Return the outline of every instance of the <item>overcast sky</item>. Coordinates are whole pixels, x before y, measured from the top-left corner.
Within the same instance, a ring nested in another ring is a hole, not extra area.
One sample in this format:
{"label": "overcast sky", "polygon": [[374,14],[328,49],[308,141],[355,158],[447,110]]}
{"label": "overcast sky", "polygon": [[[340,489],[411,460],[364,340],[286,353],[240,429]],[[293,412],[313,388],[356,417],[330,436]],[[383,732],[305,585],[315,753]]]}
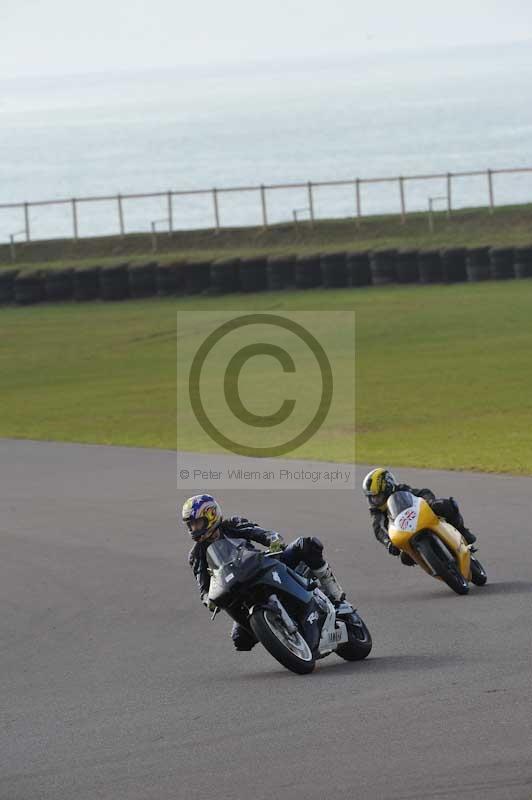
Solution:
{"label": "overcast sky", "polygon": [[2,43],[0,50],[0,75],[7,77],[32,74],[58,74],[192,64],[212,64],[272,60],[320,59],[371,50],[413,49],[465,43],[511,42],[532,39],[532,0],[450,0],[440,3],[414,0],[297,0],[140,0],[0,0]]}

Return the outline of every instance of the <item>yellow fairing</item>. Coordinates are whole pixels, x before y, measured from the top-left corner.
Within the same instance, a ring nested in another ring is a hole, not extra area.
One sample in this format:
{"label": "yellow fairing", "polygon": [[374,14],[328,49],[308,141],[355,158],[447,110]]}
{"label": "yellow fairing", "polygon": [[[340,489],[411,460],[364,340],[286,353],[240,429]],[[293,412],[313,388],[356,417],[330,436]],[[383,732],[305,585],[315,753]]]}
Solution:
{"label": "yellow fairing", "polygon": [[388,532],[390,539],[395,546],[406,553],[420,566],[427,572],[431,574],[425,563],[419,556],[417,552],[411,545],[412,538],[423,530],[432,530],[447,546],[452,553],[456,556],[459,568],[464,578],[471,581],[470,558],[470,552],[462,537],[456,529],[436,515],[425,500],[419,497],[419,511],[415,529],[406,531],[395,528],[394,523],[390,521]]}

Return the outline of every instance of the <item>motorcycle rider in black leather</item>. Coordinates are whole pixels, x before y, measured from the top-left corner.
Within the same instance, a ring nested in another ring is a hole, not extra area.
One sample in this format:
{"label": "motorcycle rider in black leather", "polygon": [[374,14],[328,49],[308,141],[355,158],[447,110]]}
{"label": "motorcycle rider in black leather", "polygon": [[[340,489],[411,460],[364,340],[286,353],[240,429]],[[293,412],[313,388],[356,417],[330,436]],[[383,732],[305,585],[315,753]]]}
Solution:
{"label": "motorcycle rider in black leather", "polygon": [[[234,516],[224,520],[219,503],[211,496],[205,494],[192,497],[185,502],[181,514],[183,521],[195,543],[189,554],[189,562],[199,587],[202,602],[211,611],[216,607],[210,602],[208,596],[210,581],[206,555],[208,546],[221,537],[228,536],[246,540],[250,549],[255,549],[252,543],[260,544],[279,554],[279,561],[294,569],[302,562],[309,568],[312,574],[319,582],[321,589],[332,602],[339,602],[344,599],[345,595],[330,567],[323,557],[323,545],[317,537],[300,537],[286,546],[281,535],[277,532],[265,529],[243,517]],[[235,622],[230,635],[237,650],[251,650],[258,640],[246,629]]]}
{"label": "motorcycle rider in black leather", "polygon": [[[406,491],[427,501],[431,508],[438,517],[442,517],[462,534],[467,544],[471,545],[476,541],[476,537],[465,525],[457,503],[453,498],[438,498],[429,488],[415,489],[406,484],[398,484],[394,476],[387,468],[375,468],[368,473],[363,482],[363,491],[369,502],[373,530],[376,537],[386,548],[391,555],[400,557],[403,564],[411,566],[416,564],[407,553],[401,551],[392,544],[388,535],[388,516],[386,508],[386,504],[389,497],[397,491]],[[471,548],[474,553],[476,548]]]}

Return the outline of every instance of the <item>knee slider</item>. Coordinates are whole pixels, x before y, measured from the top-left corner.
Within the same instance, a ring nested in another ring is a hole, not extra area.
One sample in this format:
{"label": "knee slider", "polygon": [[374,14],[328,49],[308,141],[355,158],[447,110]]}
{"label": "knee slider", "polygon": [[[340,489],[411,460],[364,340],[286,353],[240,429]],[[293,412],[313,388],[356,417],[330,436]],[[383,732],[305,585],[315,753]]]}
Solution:
{"label": "knee slider", "polygon": [[315,537],[306,537],[301,539],[303,556],[305,561],[311,569],[319,569],[324,564],[323,555],[323,545],[319,538]]}

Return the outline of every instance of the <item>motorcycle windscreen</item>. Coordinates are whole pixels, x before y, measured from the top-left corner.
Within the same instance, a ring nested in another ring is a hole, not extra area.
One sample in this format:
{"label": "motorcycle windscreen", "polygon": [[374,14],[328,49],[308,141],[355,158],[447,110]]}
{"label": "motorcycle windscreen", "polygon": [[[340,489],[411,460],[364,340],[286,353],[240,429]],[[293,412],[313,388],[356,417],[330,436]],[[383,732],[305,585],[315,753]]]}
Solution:
{"label": "motorcycle windscreen", "polygon": [[210,544],[207,550],[206,555],[208,564],[214,569],[218,569],[225,565],[233,562],[237,560],[242,550],[246,543],[244,539],[232,539],[224,537]]}
{"label": "motorcycle windscreen", "polygon": [[388,513],[392,520],[394,520],[404,511],[412,507],[415,503],[415,499],[411,492],[405,491],[400,491],[391,495],[387,502]]}

